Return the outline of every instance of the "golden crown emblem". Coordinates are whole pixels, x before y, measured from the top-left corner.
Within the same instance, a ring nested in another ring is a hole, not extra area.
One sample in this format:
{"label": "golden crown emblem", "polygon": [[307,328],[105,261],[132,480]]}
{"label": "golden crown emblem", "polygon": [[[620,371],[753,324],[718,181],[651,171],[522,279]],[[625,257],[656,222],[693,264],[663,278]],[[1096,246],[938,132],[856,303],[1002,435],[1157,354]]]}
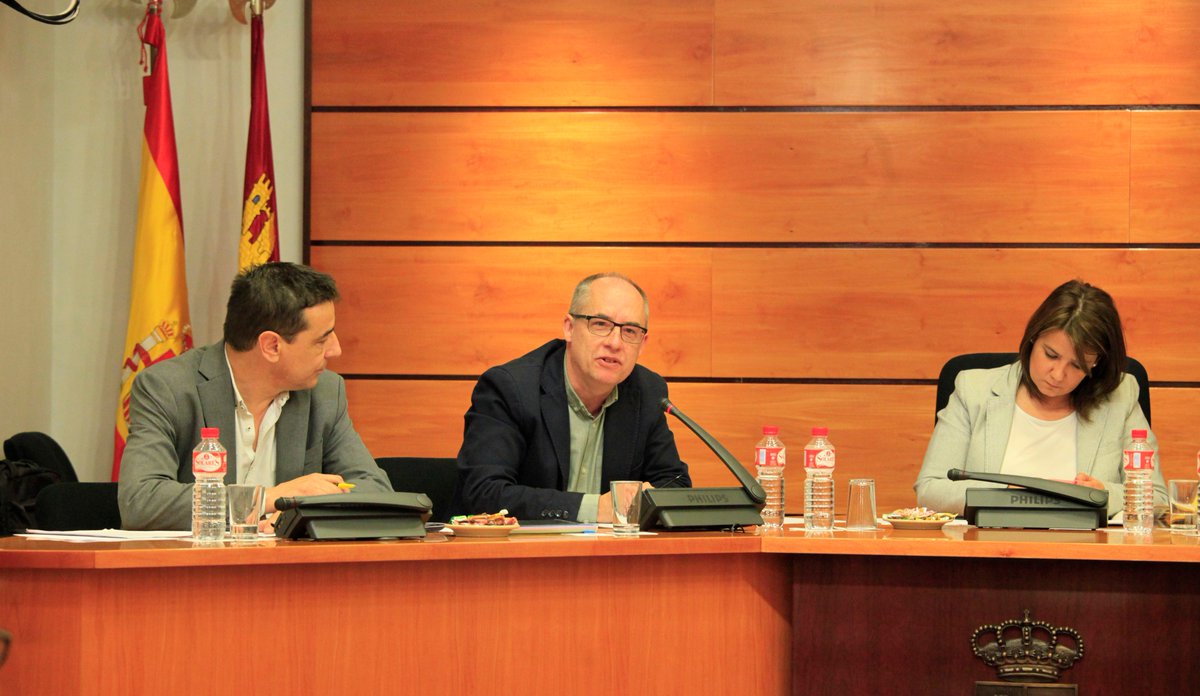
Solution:
{"label": "golden crown emblem", "polygon": [[981,626],[972,634],[972,651],[989,666],[996,667],[998,679],[1009,681],[1055,682],[1062,671],[1071,667],[1084,655],[1083,639],[1076,630],[1066,627],[1056,627],[1042,621],[1030,620],[1030,609],[1025,609],[1023,620],[1014,619],[999,624]]}

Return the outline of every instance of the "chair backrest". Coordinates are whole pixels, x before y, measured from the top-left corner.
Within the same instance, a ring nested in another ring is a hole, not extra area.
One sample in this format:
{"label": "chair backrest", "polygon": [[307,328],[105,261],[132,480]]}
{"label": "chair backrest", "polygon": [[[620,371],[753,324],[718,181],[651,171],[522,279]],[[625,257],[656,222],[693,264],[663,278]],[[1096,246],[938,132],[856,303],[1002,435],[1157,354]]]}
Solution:
{"label": "chair backrest", "polygon": [[69,458],[59,444],[49,435],[39,432],[23,432],[12,436],[3,443],[4,457],[11,460],[22,459],[35,462],[43,468],[53,471],[59,475],[60,482],[78,482],[78,477]]}
{"label": "chair backrest", "polygon": [[425,493],[433,502],[431,521],[446,522],[456,512],[451,509],[458,477],[456,458],[406,457],[384,457],[376,459],[377,463],[387,474],[395,491]]}
{"label": "chair backrest", "polygon": [[91,483],[71,482],[52,484],[41,490],[37,499],[37,523],[43,530],[121,529],[121,520],[117,497],[118,483]]}
{"label": "chair backrest", "polygon": [[[939,374],[935,405],[935,424],[937,413],[946,406],[953,391],[955,379],[960,371],[971,369],[988,369],[1011,364],[1018,359],[1018,353],[971,353],[956,356],[947,361]],[[1143,365],[1138,360],[1127,356],[1125,371],[1134,377],[1139,386],[1139,403],[1148,423],[1151,423],[1150,393],[1147,373]]]}

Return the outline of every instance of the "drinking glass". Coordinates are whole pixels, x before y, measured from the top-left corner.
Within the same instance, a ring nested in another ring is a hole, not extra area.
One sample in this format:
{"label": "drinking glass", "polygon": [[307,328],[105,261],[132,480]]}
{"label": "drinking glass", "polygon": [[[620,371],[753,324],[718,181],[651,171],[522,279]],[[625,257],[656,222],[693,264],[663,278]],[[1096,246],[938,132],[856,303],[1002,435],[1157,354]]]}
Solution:
{"label": "drinking glass", "polygon": [[1168,521],[1171,532],[1176,533],[1197,534],[1197,493],[1200,488],[1200,481],[1194,480],[1169,480],[1168,487],[1170,509]]}
{"label": "drinking glass", "polygon": [[611,481],[610,490],[613,509],[613,534],[618,537],[636,537],[639,533],[639,521],[642,486],[641,481]]}
{"label": "drinking glass", "polygon": [[847,531],[870,531],[876,529],[875,483],[873,479],[860,479],[850,479],[846,525]]}
{"label": "drinking glass", "polygon": [[251,542],[256,541],[259,527],[259,522],[265,510],[265,499],[263,486],[242,484],[228,486],[228,510],[231,536],[234,542]]}

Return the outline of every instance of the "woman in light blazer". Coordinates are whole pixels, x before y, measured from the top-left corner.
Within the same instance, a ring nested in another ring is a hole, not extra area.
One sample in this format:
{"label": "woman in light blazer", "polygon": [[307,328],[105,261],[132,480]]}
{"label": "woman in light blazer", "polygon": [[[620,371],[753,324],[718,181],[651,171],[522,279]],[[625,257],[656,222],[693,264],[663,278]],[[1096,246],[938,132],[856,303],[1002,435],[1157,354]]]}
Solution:
{"label": "woman in light blazer", "polygon": [[[1131,438],[1131,429],[1150,429],[1138,402],[1139,386],[1133,377],[1124,373],[1127,353],[1119,316],[1110,294],[1077,279],[1056,287],[1029,319],[1020,345],[1018,361],[1006,367],[963,371],[957,376],[954,391],[946,407],[937,413],[937,422],[914,487],[918,503],[941,511],[963,513],[965,489],[1001,485],[975,481],[950,481],[945,474],[950,469],[1031,476],[1065,481],[1109,491],[1109,517],[1123,509],[1123,450]],[[1165,485],[1155,453],[1154,484],[1156,504],[1166,505]],[[1157,440],[1151,431],[1148,439],[1157,451]]]}

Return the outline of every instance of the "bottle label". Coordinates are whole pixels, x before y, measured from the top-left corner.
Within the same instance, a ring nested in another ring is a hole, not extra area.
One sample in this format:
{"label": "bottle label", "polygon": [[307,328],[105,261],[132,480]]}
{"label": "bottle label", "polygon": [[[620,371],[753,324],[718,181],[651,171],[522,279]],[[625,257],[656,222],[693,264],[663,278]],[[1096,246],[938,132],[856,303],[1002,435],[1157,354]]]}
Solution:
{"label": "bottle label", "polygon": [[757,466],[772,467],[784,467],[786,464],[786,448],[782,447],[755,447],[755,462]]}
{"label": "bottle label", "polygon": [[1123,455],[1123,461],[1124,469],[1129,470],[1152,470],[1154,450],[1124,450]]}
{"label": "bottle label", "polygon": [[835,451],[827,448],[805,448],[804,452],[805,462],[804,464],[806,468],[834,468],[835,464]]}
{"label": "bottle label", "polygon": [[193,472],[213,474],[226,472],[226,452],[213,452],[207,451],[193,454]]}

